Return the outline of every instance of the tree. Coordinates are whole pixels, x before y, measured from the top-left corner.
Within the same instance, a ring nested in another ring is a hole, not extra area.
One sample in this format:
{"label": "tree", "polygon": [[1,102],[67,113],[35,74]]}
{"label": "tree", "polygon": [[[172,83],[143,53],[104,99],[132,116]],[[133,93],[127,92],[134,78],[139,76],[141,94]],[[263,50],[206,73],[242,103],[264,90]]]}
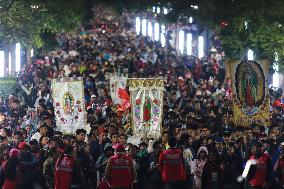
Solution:
{"label": "tree", "polygon": [[48,31],[52,33],[74,30],[74,28],[78,28],[80,26],[83,17],[85,13],[85,4],[86,0],[68,0],[68,2],[55,0],[24,0],[26,1],[18,0],[0,0],[0,39],[6,43],[10,43],[14,41],[20,42],[27,46],[36,45],[39,47],[43,44],[42,41],[41,34]]}

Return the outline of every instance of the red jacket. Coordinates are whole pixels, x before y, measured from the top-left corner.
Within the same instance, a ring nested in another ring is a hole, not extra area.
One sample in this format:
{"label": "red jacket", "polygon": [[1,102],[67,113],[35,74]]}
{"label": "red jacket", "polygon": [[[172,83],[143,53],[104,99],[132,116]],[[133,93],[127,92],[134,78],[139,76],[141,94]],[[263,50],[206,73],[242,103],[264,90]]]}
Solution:
{"label": "red jacket", "polygon": [[110,172],[110,176],[109,181],[111,188],[127,188],[132,187],[132,186],[134,179],[133,177],[132,179],[132,170],[133,164],[132,159],[124,154],[119,154],[115,155],[110,158],[110,165],[109,165],[111,170]]}
{"label": "red jacket", "polygon": [[55,189],[69,189],[71,185],[73,173],[74,168],[75,160],[74,158],[66,155],[64,155],[63,159],[59,158],[56,163],[55,168]]}
{"label": "red jacket", "polygon": [[[254,187],[264,187],[267,183],[268,171],[267,166],[267,162],[269,159],[270,158],[268,154],[264,154],[259,158],[257,159],[256,168],[255,172],[253,176],[250,181],[250,185]],[[255,157],[253,156],[251,156],[250,159],[255,159]],[[269,174],[271,174],[270,172]]]}
{"label": "red jacket", "polygon": [[174,148],[170,148],[170,149],[163,151],[160,155],[159,160],[159,164],[160,170],[162,174],[162,178],[164,182],[175,181],[179,181],[184,180],[186,179],[185,166],[184,168],[183,158],[183,154],[182,150]]}

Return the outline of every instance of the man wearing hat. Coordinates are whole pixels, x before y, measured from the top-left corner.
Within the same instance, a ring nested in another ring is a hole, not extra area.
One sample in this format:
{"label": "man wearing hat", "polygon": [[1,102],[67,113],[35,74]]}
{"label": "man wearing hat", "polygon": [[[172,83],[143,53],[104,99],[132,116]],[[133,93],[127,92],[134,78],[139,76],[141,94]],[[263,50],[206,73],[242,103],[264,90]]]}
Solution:
{"label": "man wearing hat", "polygon": [[110,184],[110,188],[113,189],[130,189],[133,187],[133,183],[135,178],[135,172],[132,159],[128,156],[125,153],[124,145],[120,143],[117,143],[115,147],[115,155],[110,158],[107,165],[106,170],[106,177]]}

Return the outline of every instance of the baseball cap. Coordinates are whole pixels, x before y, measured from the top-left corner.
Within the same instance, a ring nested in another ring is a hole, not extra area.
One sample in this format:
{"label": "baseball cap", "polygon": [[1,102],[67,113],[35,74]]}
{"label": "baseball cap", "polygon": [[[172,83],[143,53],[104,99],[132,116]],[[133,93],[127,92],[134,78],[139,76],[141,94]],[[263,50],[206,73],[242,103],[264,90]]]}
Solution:
{"label": "baseball cap", "polygon": [[10,158],[17,157],[20,155],[20,151],[17,149],[11,149],[9,153]]}
{"label": "baseball cap", "polygon": [[19,149],[21,150],[25,148],[25,147],[29,145],[25,142],[21,142],[18,146]]}
{"label": "baseball cap", "polygon": [[116,151],[120,152],[125,150],[124,145],[120,143],[117,143],[114,147]]}

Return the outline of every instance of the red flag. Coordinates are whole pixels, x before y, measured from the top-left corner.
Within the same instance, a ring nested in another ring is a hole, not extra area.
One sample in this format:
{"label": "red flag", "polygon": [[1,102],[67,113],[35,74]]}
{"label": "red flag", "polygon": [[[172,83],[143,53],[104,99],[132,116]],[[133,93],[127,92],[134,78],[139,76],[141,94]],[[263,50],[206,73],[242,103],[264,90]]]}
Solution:
{"label": "red flag", "polygon": [[119,88],[118,93],[118,97],[121,99],[128,100],[129,102],[130,98],[126,90],[126,89]]}
{"label": "red flag", "polygon": [[130,98],[128,94],[126,89],[120,88],[119,88],[118,92],[118,96],[122,101],[122,103],[120,104],[118,104],[118,111],[124,111],[130,108],[131,106],[130,102]]}

